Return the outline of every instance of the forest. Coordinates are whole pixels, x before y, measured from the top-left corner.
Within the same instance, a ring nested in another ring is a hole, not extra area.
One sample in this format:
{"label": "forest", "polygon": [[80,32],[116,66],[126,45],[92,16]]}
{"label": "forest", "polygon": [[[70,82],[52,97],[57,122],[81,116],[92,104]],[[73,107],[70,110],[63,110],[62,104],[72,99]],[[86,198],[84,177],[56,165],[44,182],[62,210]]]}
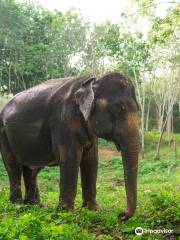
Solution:
{"label": "forest", "polygon": [[[133,0],[131,5],[120,14],[119,23],[107,22],[97,24],[88,21],[79,10],[72,8],[65,12],[57,10],[51,11],[32,1],[20,3],[14,0],[0,0],[0,107],[4,105],[7,100],[15,94],[49,79],[86,75],[99,77],[111,71],[118,71],[127,74],[131,79],[135,87],[139,108],[139,126],[141,147],[139,165],[139,202],[137,212],[133,218],[123,223],[119,223],[117,217],[117,210],[125,204],[124,188],[122,164],[113,144],[99,138],[99,156],[98,199],[103,209],[95,213],[80,209],[80,185],[78,189],[77,210],[75,214],[55,211],[58,197],[58,171],[55,167],[43,170],[39,177],[42,191],[42,201],[45,205],[44,209],[37,206],[13,206],[8,201],[8,187],[7,174],[0,158],[0,239],[19,239],[23,240],[30,239],[119,239],[178,239],[178,229],[180,222],[180,176],[179,172],[180,166],[180,3],[176,1],[171,1],[167,10],[163,16],[159,17],[157,13],[157,7],[164,3],[154,0]],[[135,227],[141,227],[145,229],[174,229],[172,234],[145,234],[137,237],[134,233]],[[144,30],[146,24],[148,28]]]}

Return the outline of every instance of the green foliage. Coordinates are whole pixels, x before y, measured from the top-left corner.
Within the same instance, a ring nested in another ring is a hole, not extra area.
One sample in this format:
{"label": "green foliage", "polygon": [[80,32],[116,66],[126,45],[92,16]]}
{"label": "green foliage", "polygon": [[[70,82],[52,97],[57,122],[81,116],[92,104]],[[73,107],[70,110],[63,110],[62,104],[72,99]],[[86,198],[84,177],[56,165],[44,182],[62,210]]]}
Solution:
{"label": "green foliage", "polygon": [[3,85],[7,87],[9,92],[16,93],[32,86],[47,79],[70,75],[77,74],[78,70],[70,65],[70,59],[78,53],[82,51],[82,43],[86,38],[86,25],[81,16],[74,9],[63,14],[60,12],[49,12],[36,4],[28,3],[19,4],[14,1],[7,1],[1,0],[0,3],[0,85]]}
{"label": "green foliage", "polygon": [[169,9],[167,16],[164,18],[160,18],[158,17],[154,18],[153,23],[151,35],[152,40],[156,43],[158,42],[161,44],[166,44],[164,45],[171,44],[173,43],[171,41],[176,39],[178,40],[179,25],[180,19],[180,6],[177,4]]}
{"label": "green foliage", "polygon": [[0,93],[0,108],[4,106],[9,99],[9,98],[13,96],[5,94],[1,95]]}
{"label": "green foliage", "polygon": [[147,16],[154,15],[155,5],[155,1],[153,0],[133,0],[133,2],[135,2],[139,7],[139,11],[141,14],[141,15],[145,16],[143,15]]}
{"label": "green foliage", "polygon": [[116,149],[114,144],[113,143],[101,138],[99,138],[98,141],[98,143],[101,149],[108,149],[106,148],[113,150],[115,150]]}
{"label": "green foliage", "polygon": [[[145,134],[145,142],[146,150],[154,149],[154,145],[155,147],[159,139],[160,133],[157,131],[146,131]],[[166,133],[165,132],[163,136],[163,140],[162,144],[164,147],[169,145],[169,135]],[[178,143],[176,144],[180,144],[180,134],[173,134],[173,136],[174,140]]]}

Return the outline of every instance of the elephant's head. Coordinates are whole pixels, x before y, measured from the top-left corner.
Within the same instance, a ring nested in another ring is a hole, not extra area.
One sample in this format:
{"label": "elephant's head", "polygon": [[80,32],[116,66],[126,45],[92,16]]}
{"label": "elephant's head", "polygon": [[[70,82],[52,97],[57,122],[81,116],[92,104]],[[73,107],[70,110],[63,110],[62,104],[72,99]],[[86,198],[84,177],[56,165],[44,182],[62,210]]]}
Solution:
{"label": "elephant's head", "polygon": [[138,163],[139,141],[139,136],[137,119],[138,105],[136,100],[134,87],[130,79],[126,76],[120,73],[110,73],[96,81],[92,78],[85,81],[75,95],[78,101],[79,107],[90,130],[92,132],[97,136],[114,142],[117,148],[122,154],[126,192],[127,198],[127,210],[120,214],[120,218],[123,220],[127,219],[132,216],[136,208],[137,188],[137,171]]}

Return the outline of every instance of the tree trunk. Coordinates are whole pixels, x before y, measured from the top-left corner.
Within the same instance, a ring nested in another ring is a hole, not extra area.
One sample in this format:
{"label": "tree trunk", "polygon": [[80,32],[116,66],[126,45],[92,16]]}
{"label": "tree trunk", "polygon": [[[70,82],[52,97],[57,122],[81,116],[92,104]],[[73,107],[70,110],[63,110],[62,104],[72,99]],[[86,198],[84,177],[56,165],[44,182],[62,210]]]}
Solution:
{"label": "tree trunk", "polygon": [[167,121],[166,130],[168,134],[169,137],[172,132],[172,122],[173,118],[172,120],[173,116],[173,111],[171,111],[168,116]]}
{"label": "tree trunk", "polygon": [[159,132],[161,132],[162,124],[161,115],[159,110],[157,106],[155,110],[156,112],[155,111],[156,115],[156,125]]}
{"label": "tree trunk", "polygon": [[148,101],[147,111],[146,118],[146,123],[145,130],[148,131],[149,129],[149,119],[150,105],[151,101],[149,98]]}
{"label": "tree trunk", "polygon": [[11,67],[12,63],[10,61],[8,72],[8,83],[9,93],[11,93]]}
{"label": "tree trunk", "polygon": [[163,135],[165,128],[165,127],[167,123],[167,121],[168,115],[167,115],[163,125],[162,126],[160,133],[160,137],[157,145],[157,151],[154,159],[159,160],[160,158],[160,148],[162,140]]}
{"label": "tree trunk", "polygon": [[144,107],[143,107],[141,115],[141,158],[144,159]]}
{"label": "tree trunk", "polygon": [[157,151],[155,157],[156,160],[159,160],[160,158],[160,148],[162,140],[163,135],[165,128],[165,124],[164,124],[160,132],[160,136],[157,146]]}

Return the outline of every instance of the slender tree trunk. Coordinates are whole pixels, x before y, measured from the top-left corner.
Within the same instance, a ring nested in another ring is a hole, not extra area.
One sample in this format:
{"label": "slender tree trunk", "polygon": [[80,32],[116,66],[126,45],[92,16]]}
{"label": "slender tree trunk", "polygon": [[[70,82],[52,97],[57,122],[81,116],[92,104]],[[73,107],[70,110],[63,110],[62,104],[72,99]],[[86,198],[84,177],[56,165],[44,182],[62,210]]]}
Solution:
{"label": "slender tree trunk", "polygon": [[23,74],[24,73],[20,73],[23,85],[24,90],[26,90],[27,89],[26,85]]}
{"label": "slender tree trunk", "polygon": [[93,46],[94,44],[93,48],[93,52],[92,67],[92,72],[93,76],[97,76],[97,69],[98,65],[96,57],[96,45],[94,42]]}
{"label": "slender tree trunk", "polygon": [[[169,111],[167,111],[167,113],[164,123],[162,122],[162,127],[160,132],[160,136],[157,147],[157,151],[155,157],[155,159],[159,160],[160,158],[160,148],[162,140],[163,135],[167,122],[169,115],[172,111],[173,107],[173,103],[171,107],[169,107]],[[163,121],[164,116],[164,112],[163,111],[162,121]]]}
{"label": "slender tree trunk", "polygon": [[150,107],[151,99],[148,99],[148,103],[147,110],[146,119],[145,130],[148,131],[149,129],[149,117]]}
{"label": "slender tree trunk", "polygon": [[11,67],[12,63],[10,61],[8,72],[8,83],[9,93],[11,93]]}
{"label": "slender tree trunk", "polygon": [[168,116],[166,130],[167,131],[169,138],[170,136],[170,135],[172,132],[172,120],[173,116],[173,112],[172,110]]}
{"label": "slender tree trunk", "polygon": [[155,157],[156,160],[159,160],[160,158],[160,150],[162,139],[166,124],[167,120],[167,117],[161,129],[160,133],[160,137],[157,145],[157,149]]}
{"label": "slender tree trunk", "polygon": [[158,131],[161,132],[162,125],[161,112],[161,107],[157,106],[156,109],[156,123]]}
{"label": "slender tree trunk", "polygon": [[174,141],[173,134],[173,110],[171,110],[168,116],[166,130],[168,134],[168,137],[169,145],[172,145]]}
{"label": "slender tree trunk", "polygon": [[141,120],[141,132],[142,130],[141,135],[141,156],[143,160],[144,158],[144,131],[145,133],[144,124],[145,126],[144,122],[145,108],[145,87],[143,83],[142,89],[143,93],[141,94],[143,94],[142,99],[142,105]]}

